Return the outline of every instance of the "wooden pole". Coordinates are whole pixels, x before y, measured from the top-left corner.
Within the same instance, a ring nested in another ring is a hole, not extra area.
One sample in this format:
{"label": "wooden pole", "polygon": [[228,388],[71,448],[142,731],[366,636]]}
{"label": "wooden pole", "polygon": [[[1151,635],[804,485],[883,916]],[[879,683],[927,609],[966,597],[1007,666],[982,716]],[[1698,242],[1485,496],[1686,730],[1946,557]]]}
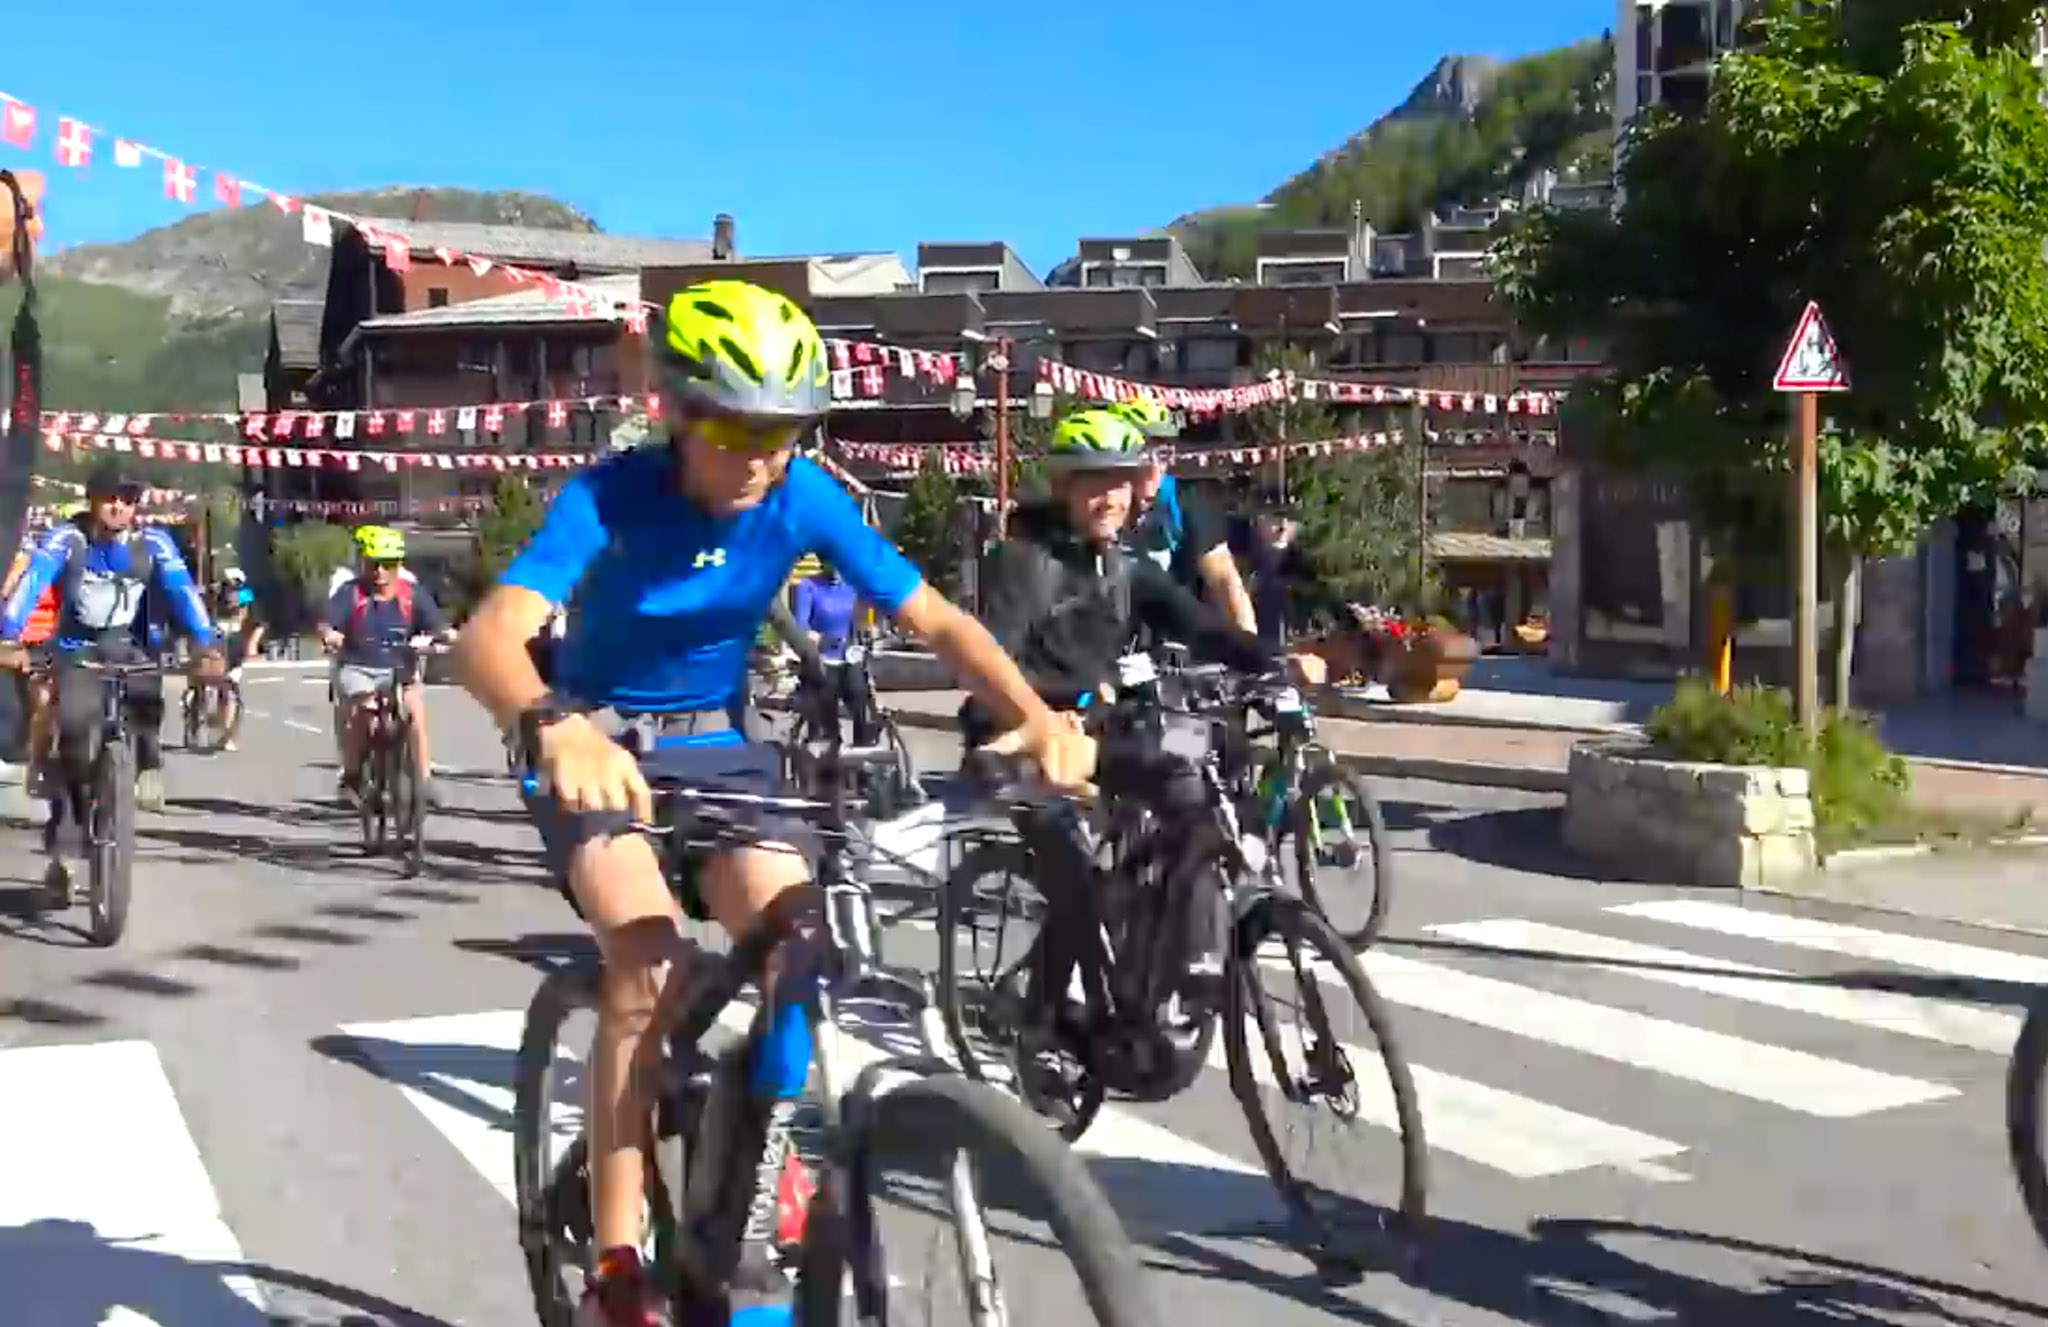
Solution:
{"label": "wooden pole", "polygon": [[1803,730],[1810,735],[1818,734],[1820,723],[1818,676],[1818,600],[1819,596],[1817,456],[1818,394],[1811,391],[1797,392],[1793,426],[1793,564],[1796,576],[1793,627],[1795,715]]}

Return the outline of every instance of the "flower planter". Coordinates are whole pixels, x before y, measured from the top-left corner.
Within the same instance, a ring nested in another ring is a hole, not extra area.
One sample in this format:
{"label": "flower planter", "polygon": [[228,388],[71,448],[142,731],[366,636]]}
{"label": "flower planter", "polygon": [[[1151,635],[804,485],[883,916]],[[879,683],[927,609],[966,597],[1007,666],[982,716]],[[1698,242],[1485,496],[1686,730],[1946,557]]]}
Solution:
{"label": "flower planter", "polygon": [[1566,845],[1612,879],[1713,887],[1778,888],[1811,875],[1817,863],[1809,776],[1806,769],[1728,766],[1661,759],[1641,743],[1597,741],[1577,744],[1571,753],[1563,836]]}
{"label": "flower planter", "polygon": [[1427,632],[1387,639],[1380,655],[1376,680],[1386,687],[1392,700],[1405,703],[1444,702],[1456,697],[1479,655],[1477,644],[1469,635],[1452,630],[1433,629]]}

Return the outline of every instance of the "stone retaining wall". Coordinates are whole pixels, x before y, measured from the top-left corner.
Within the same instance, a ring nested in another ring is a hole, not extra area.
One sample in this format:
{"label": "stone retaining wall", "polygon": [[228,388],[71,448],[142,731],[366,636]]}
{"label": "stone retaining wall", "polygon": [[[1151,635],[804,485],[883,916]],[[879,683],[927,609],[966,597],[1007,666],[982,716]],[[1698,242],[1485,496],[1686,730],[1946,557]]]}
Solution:
{"label": "stone retaining wall", "polygon": [[1641,744],[1581,743],[1570,757],[1564,838],[1567,846],[1613,877],[1646,882],[1735,887],[1776,886],[1811,873],[1817,865],[1807,770],[1714,765],[1649,758]]}

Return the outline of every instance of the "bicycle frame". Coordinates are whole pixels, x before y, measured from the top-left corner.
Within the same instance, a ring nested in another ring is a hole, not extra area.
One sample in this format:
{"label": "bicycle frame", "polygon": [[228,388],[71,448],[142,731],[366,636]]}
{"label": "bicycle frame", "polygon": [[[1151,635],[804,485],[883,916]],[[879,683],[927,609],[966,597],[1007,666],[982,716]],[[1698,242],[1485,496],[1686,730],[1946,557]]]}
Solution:
{"label": "bicycle frame", "polygon": [[[835,1134],[842,1124],[842,1103],[886,1092],[888,1075],[951,1072],[944,1030],[927,980],[891,972],[879,965],[870,892],[847,874],[842,852],[826,852],[815,881],[825,905],[822,917],[807,915],[801,890],[784,893],[723,961],[672,966],[656,1005],[655,1026],[667,1028],[668,1073],[657,1095],[662,1111],[687,1097],[689,1068],[704,1061],[699,1044],[726,1007],[774,961],[779,970],[742,1043],[748,1073],[717,1075],[685,1154],[700,1161],[689,1173],[671,1254],[690,1295],[719,1298],[756,1288],[736,1280],[760,1281],[772,1258],[779,1180],[791,1143],[796,1106],[815,1070],[825,1127]],[[828,801],[669,786],[659,789],[682,812],[637,829],[660,836],[671,866],[708,846],[752,842],[747,829],[716,818],[718,807],[764,809],[806,815],[830,835],[847,836],[848,778],[863,753],[832,752]],[[912,1007],[922,1055],[882,1057],[848,1083],[837,1023],[840,1006],[877,987],[897,992]],[[989,1242],[969,1157],[959,1154],[949,1172],[948,1197],[962,1246],[962,1274],[975,1327],[998,1327],[1003,1322]],[[881,1311],[876,1296],[886,1287],[864,1227],[865,1212],[854,1212],[855,1293],[865,1315]],[[844,1170],[859,1158],[827,1157],[828,1166]],[[844,1175],[835,1192],[854,1191]]]}

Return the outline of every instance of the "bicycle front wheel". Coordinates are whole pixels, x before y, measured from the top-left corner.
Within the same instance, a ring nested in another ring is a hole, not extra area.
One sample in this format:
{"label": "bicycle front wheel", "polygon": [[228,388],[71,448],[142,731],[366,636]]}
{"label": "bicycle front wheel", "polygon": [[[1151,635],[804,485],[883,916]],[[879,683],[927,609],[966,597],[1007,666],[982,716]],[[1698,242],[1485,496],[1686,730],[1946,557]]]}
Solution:
{"label": "bicycle front wheel", "polygon": [[[808,1327],[852,1321],[980,1327],[1007,1322],[1092,1322],[1105,1327],[1151,1327],[1164,1321],[1147,1287],[1141,1261],[1114,1209],[1078,1157],[1020,1103],[990,1086],[945,1074],[906,1081],[850,1111],[840,1157],[812,1202],[798,1278],[797,1319]],[[960,1278],[958,1299],[934,1291],[932,1276],[910,1274],[920,1254],[927,1256],[939,1244],[938,1268]],[[1000,1176],[998,1212],[986,1210],[954,1171],[964,1158],[968,1175]],[[949,1230],[921,1238],[917,1229],[936,1212]],[[1028,1258],[1023,1265],[998,1273],[996,1254]],[[1004,1238],[1011,1223],[1044,1227]],[[966,1211],[957,1206],[962,1193],[971,1196]]]}
{"label": "bicycle front wheel", "polygon": [[[1295,1223],[1303,1249],[1325,1275],[1355,1277],[1378,1263],[1400,1264],[1412,1253],[1425,1216],[1427,1148],[1412,1075],[1394,1037],[1389,1016],[1357,956],[1322,915],[1298,899],[1275,894],[1256,906],[1238,924],[1227,984],[1224,1036],[1229,1079],[1264,1167]],[[1357,1179],[1327,1180],[1306,1176],[1307,1158],[1294,1162],[1284,1152],[1275,1116],[1290,1106],[1316,1115],[1302,1130],[1312,1142],[1357,1149],[1364,1157]],[[1392,1198],[1381,1206],[1359,1191],[1392,1169]],[[1273,991],[1288,977],[1294,982],[1293,998],[1277,998]],[[1290,1014],[1298,1026],[1282,1028]],[[1395,1135],[1389,1149],[1384,1130]]]}
{"label": "bicycle front wheel", "polygon": [[1354,951],[1369,946],[1384,926],[1391,895],[1391,855],[1387,831],[1378,801],[1362,778],[1326,758],[1312,761],[1304,772],[1301,786],[1288,815],[1279,858],[1291,865],[1300,895],[1330,921],[1333,928]]}
{"label": "bicycle front wheel", "polygon": [[115,945],[125,930],[131,893],[136,807],[136,773],[134,748],[127,740],[105,741],[95,764],[87,838],[90,850],[88,903],[90,940],[99,948]]}
{"label": "bicycle front wheel", "polygon": [[2042,1242],[2048,1245],[2048,1160],[2043,1153],[2043,1110],[2048,1107],[2048,1092],[2044,1092],[2044,1078],[2048,1078],[2048,997],[2036,999],[2029,1009],[2012,1055],[2007,1078],[2007,1134],[2014,1172],[2026,1210]]}

